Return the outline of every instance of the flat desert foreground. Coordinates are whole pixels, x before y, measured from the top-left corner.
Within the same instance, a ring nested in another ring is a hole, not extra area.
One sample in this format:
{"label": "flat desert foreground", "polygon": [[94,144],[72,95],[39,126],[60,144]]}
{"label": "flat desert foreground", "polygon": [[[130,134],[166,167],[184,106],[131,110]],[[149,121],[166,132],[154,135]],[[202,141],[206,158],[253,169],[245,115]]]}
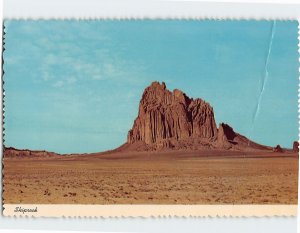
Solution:
{"label": "flat desert foreground", "polygon": [[45,158],[4,158],[4,204],[10,204],[146,204],[297,204],[298,170],[298,155],[291,153],[280,153],[266,152],[262,153],[212,152],[201,152],[143,153],[131,153],[97,154],[70,156],[57,156]]}

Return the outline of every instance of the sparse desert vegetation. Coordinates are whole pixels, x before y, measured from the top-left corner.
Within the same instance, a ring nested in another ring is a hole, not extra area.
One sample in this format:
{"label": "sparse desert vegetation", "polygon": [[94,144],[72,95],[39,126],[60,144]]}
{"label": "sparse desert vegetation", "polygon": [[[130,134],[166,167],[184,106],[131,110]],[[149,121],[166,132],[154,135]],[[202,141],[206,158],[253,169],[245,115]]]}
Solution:
{"label": "sparse desert vegetation", "polygon": [[263,152],[266,154],[251,154],[226,151],[222,152],[208,151],[204,152],[128,153],[100,154],[89,155],[24,158],[10,157],[4,158],[4,203],[9,204],[25,203],[50,204],[150,204],[278,204],[297,204],[298,170],[298,156],[294,153],[285,153]]}

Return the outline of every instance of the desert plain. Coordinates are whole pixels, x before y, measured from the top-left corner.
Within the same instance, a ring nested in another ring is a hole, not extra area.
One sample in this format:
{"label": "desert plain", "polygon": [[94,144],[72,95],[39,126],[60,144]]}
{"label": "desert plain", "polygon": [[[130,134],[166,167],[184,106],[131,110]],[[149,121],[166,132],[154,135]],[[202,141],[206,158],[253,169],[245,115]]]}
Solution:
{"label": "desert plain", "polygon": [[4,165],[4,191],[3,195],[5,204],[145,204],[297,204],[298,174],[298,154],[292,152],[288,153],[266,152],[211,151],[200,151],[148,152],[137,152],[101,153],[97,154],[39,157],[4,157],[3,161]]}

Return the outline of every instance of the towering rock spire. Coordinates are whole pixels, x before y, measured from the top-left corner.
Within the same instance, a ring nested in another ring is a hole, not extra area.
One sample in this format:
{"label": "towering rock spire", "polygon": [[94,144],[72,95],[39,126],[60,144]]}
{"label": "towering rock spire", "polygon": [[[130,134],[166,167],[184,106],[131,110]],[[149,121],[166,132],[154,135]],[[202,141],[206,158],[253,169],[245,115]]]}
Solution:
{"label": "towering rock spire", "polygon": [[175,142],[192,138],[200,138],[210,140],[214,140],[217,136],[217,129],[214,117],[213,108],[207,103],[201,99],[197,99],[193,100],[180,90],[176,89],[172,92],[167,89],[165,83],[153,82],[150,86],[145,89],[140,102],[138,115],[134,122],[132,129],[128,132],[128,138],[127,142],[130,144],[141,141],[149,145],[161,145],[164,147],[172,146]]}
{"label": "towering rock spire", "polygon": [[195,150],[201,149],[242,150],[272,150],[272,148],[255,143],[244,136],[237,133],[227,124],[221,123],[218,130],[215,120],[213,109],[210,104],[199,98],[195,99],[190,98],[183,92],[177,89],[172,92],[168,90],[165,83],[153,82],[150,86],[145,89],[140,102],[138,115],[133,124],[132,129],[128,131],[127,142],[120,149],[140,151],[149,150],[172,149]]}

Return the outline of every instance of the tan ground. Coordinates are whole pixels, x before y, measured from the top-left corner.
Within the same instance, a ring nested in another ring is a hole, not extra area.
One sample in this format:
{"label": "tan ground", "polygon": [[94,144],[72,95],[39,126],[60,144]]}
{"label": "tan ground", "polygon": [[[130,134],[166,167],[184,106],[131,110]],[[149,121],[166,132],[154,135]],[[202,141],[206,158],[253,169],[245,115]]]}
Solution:
{"label": "tan ground", "polygon": [[224,154],[209,152],[200,154],[175,152],[171,154],[126,154],[75,156],[56,158],[4,158],[4,203],[15,204],[19,203],[28,204],[34,203],[45,204],[49,203],[72,204],[78,203],[85,204],[167,204],[224,204],[228,203],[243,204],[272,204],[276,203],[297,204],[298,164],[298,157],[294,154],[275,154],[271,152],[263,154],[247,155],[229,152]]}

